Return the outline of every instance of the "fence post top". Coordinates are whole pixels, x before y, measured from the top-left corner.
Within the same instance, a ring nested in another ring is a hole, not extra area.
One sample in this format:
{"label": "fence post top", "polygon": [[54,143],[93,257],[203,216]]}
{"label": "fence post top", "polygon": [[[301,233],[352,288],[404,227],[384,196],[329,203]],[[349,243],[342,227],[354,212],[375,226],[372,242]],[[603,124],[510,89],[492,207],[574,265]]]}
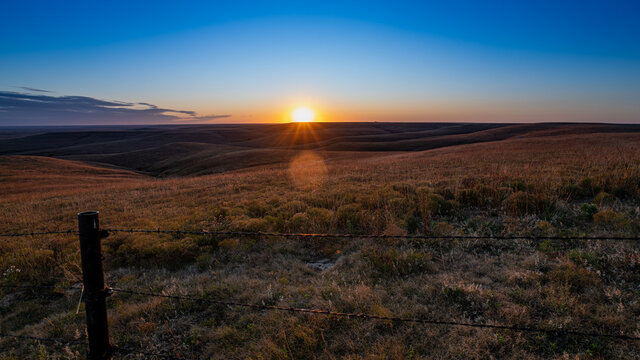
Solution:
{"label": "fence post top", "polygon": [[85,212],[80,212],[76,215],[78,215],[78,217],[89,216],[95,216],[99,214],[99,211],[83,211]]}

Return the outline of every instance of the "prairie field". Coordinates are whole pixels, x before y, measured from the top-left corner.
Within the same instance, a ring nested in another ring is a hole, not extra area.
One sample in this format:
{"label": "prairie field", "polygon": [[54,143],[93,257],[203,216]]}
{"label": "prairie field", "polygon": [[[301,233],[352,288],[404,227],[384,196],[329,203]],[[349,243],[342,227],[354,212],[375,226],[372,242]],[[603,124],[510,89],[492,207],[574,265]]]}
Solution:
{"label": "prairie field", "polygon": [[[368,124],[371,134],[355,136],[356,130],[317,126],[315,134],[292,131],[284,138],[277,130],[236,129],[206,144],[187,131],[172,142],[155,134],[134,137],[132,130],[101,145],[93,137],[77,136],[74,147],[66,149],[52,140],[67,142],[69,134],[5,134],[0,151],[0,233],[76,229],[78,211],[99,210],[103,228],[222,230],[260,232],[369,234],[449,236],[603,236],[634,237],[640,235],[640,133],[635,127],[542,125],[404,129]],[[400,317],[557,329],[640,336],[640,242],[629,240],[435,239],[297,238],[163,234],[112,233],[102,241],[108,286],[259,304]],[[489,359],[640,359],[640,342],[493,329],[362,320],[250,309],[185,300],[154,298],[116,292],[108,301],[112,343],[188,359]],[[84,307],[77,292],[62,289],[82,283],[78,239],[74,234],[0,238],[1,284],[56,285],[56,290],[0,289],[0,323],[3,332],[75,340],[86,340]],[[85,348],[0,338],[0,359],[83,359]],[[21,139],[34,136],[49,139],[49,146],[29,150]]]}

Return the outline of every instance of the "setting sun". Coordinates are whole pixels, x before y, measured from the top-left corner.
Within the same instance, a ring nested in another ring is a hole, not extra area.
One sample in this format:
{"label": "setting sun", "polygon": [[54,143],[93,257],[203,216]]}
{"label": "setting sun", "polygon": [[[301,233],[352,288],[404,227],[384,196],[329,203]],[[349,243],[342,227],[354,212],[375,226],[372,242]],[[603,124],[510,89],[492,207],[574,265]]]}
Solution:
{"label": "setting sun", "polygon": [[315,118],[315,114],[313,110],[307,107],[298,107],[292,111],[291,116],[292,122],[313,122]]}

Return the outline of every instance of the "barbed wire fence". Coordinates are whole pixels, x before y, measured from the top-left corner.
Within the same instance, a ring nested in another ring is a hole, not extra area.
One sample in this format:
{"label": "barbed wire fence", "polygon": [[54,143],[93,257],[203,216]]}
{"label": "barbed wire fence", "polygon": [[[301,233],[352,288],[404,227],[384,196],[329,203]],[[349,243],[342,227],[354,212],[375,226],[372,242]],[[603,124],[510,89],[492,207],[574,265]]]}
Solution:
{"label": "barbed wire fence", "polygon": [[[436,240],[440,239],[449,240],[472,240],[477,239],[500,240],[577,240],[590,241],[594,240],[607,241],[640,241],[640,236],[547,236],[525,235],[408,235],[366,234],[338,233],[294,233],[235,231],[214,231],[147,229],[103,228],[102,231],[108,233],[135,233],[158,234],[189,235],[228,236],[267,237],[298,238],[334,238],[357,239],[417,239]],[[16,237],[46,235],[63,234],[79,234],[79,230],[65,230],[61,231],[51,231],[16,233],[0,233],[0,237]]]}
{"label": "barbed wire fence", "polygon": [[[30,290],[40,290],[81,291],[87,314],[88,340],[52,338],[0,332],[0,338],[12,338],[18,340],[31,340],[68,346],[81,346],[88,347],[88,359],[108,359],[117,354],[135,354],[166,359],[185,359],[185,357],[150,352],[135,348],[111,344],[108,333],[106,314],[106,298],[114,294],[121,294],[177,300],[184,300],[259,310],[275,311],[371,321],[389,321],[399,323],[415,323],[427,325],[495,329],[531,333],[540,333],[557,336],[571,336],[605,338],[622,341],[640,341],[640,336],[582,331],[559,328],[544,328],[498,324],[455,321],[421,318],[383,316],[374,314],[338,312],[329,310],[246,303],[227,299],[217,299],[193,295],[174,295],[134,289],[105,287],[100,241],[110,233],[134,233],[188,235],[227,236],[305,238],[386,239],[459,240],[493,239],[498,240],[523,240],[542,241],[546,240],[591,241],[640,241],[639,236],[536,236],[514,235],[392,235],[329,233],[322,234],[233,231],[211,231],[148,229],[99,228],[98,211],[79,213],[79,230],[65,230],[13,233],[0,233],[0,237],[18,237],[52,235],[76,235],[80,237],[83,268],[83,286],[73,286],[9,284],[0,284],[0,288]],[[99,265],[99,274],[85,274],[85,263]],[[104,320],[99,318],[104,311]]]}

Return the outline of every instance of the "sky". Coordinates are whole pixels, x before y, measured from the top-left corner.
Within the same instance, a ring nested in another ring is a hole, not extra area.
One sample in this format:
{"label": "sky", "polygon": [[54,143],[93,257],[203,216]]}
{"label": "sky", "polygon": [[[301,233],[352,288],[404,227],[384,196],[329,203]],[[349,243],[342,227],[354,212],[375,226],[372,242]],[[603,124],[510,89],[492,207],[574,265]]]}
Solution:
{"label": "sky", "polygon": [[304,105],[315,110],[318,121],[445,121],[468,122],[541,122],[554,121],[640,123],[640,1],[459,1],[205,1],[24,1],[0,1],[0,125],[146,124],[287,122],[294,108]]}

